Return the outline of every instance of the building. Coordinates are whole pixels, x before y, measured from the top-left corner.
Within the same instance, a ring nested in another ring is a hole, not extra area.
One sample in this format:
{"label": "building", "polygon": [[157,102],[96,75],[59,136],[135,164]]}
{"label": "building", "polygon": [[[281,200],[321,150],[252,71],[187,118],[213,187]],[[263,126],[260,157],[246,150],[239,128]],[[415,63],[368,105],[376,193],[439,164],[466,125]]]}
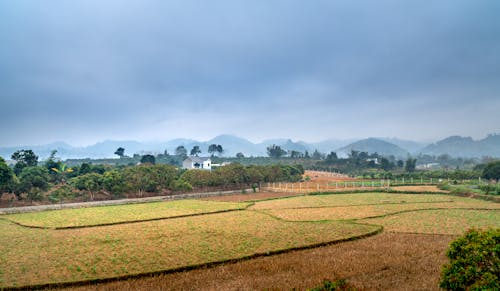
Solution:
{"label": "building", "polygon": [[186,158],[183,162],[183,168],[186,169],[198,169],[211,170],[212,166],[211,159],[208,157],[203,157],[191,156]]}

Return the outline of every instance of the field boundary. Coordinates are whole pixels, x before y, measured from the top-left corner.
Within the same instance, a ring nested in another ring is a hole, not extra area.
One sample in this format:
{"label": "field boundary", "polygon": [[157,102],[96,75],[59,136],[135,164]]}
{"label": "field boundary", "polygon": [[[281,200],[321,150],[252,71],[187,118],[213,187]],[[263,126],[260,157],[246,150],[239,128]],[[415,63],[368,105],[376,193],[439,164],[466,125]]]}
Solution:
{"label": "field boundary", "polygon": [[[323,206],[311,206],[299,207],[277,208],[269,208],[257,209],[260,210],[292,210],[297,209],[295,210],[304,209],[311,209],[332,208],[351,207],[362,206],[366,206],[387,205],[397,205],[422,204],[443,203],[451,203],[456,201],[450,200],[446,200],[444,201],[440,201],[418,202],[398,202],[400,203],[394,202],[380,203],[358,204],[341,205]],[[251,210],[258,210],[256,209],[248,209]]]}
{"label": "field boundary", "polygon": [[266,257],[296,251],[311,249],[319,247],[333,245],[366,238],[379,234],[383,232],[383,226],[379,225],[374,225],[351,222],[353,224],[374,226],[378,228],[363,234],[331,241],[296,247],[259,253],[226,260],[210,262],[169,269],[160,270],[142,273],[131,274],[122,276],[75,281],[71,281],[55,283],[49,283],[30,285],[20,286],[0,287],[1,290],[37,290],[51,288],[60,288],[69,287],[84,286],[92,284],[105,283],[138,278],[154,276],[165,274],[169,274],[205,268],[210,268],[226,264],[232,264],[257,258],[262,257]]}

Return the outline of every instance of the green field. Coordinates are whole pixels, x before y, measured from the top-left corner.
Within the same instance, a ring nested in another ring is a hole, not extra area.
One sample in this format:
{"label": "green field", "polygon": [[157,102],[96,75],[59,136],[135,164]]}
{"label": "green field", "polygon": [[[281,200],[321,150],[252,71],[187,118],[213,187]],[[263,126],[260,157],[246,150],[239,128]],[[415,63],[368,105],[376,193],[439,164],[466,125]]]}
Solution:
{"label": "green field", "polygon": [[[448,234],[459,234],[471,227],[500,227],[500,206],[492,202],[445,195],[368,193],[352,194],[313,195],[254,202],[252,206],[245,208],[250,204],[191,200],[62,210],[0,216],[0,287],[26,286],[40,284],[81,281],[161,271],[240,258],[248,256],[316,245],[368,234],[379,231],[383,227],[385,231]],[[11,221],[27,225],[49,227],[49,229],[33,229],[16,224]],[[53,229],[54,227],[80,226],[84,228],[68,229]],[[126,223],[131,221],[156,219],[165,218],[160,220]],[[102,226],[95,225],[122,222],[122,224]],[[206,214],[187,217],[174,217],[190,214]],[[232,212],[210,213],[225,210],[237,210]],[[434,208],[448,208],[439,210],[423,210]],[[381,217],[365,219],[377,215]]]}

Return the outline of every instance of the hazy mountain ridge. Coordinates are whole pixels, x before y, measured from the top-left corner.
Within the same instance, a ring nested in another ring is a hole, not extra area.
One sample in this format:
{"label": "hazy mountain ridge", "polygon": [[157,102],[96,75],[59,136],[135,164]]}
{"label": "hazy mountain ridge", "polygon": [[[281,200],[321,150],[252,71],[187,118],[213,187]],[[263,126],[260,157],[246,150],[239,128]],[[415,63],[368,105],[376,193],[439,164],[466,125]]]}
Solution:
{"label": "hazy mountain ridge", "polygon": [[406,157],[409,153],[408,151],[394,144],[375,138],[368,138],[366,139],[360,140],[350,144],[344,147],[337,149],[337,154],[340,156],[346,156],[353,150],[364,152],[373,153],[377,153],[384,156],[388,156],[392,155],[399,158]]}
{"label": "hazy mountain ridge", "polygon": [[489,134],[486,138],[478,140],[474,140],[470,137],[451,136],[422,148],[419,152],[423,154],[436,155],[448,154],[448,155],[456,157],[478,157],[487,156],[500,157],[500,134]]}
{"label": "hazy mountain ridge", "polygon": [[415,155],[420,153],[434,155],[448,154],[457,157],[478,157],[487,156],[500,157],[500,134],[492,134],[483,139],[476,141],[469,137],[451,136],[432,144],[426,145],[413,141],[389,138],[345,139],[347,140],[331,139],[313,143],[302,141],[295,141],[285,138],[265,140],[259,143],[254,143],[244,138],[228,134],[217,136],[207,141],[198,141],[191,139],[175,139],[164,142],[141,142],[130,140],[123,141],[115,140],[107,140],[85,147],[75,147],[63,142],[56,142],[44,145],[40,145],[9,147],[0,147],[0,155],[8,160],[13,153],[20,149],[31,149],[43,160],[49,156],[52,150],[57,150],[57,156],[64,159],[71,158],[110,158],[117,157],[114,153],[119,146],[125,148],[125,155],[152,153],[153,154],[162,153],[166,150],[170,154],[174,154],[177,147],[181,145],[185,147],[188,152],[196,145],[200,146],[203,155],[208,155],[207,149],[210,144],[221,144],[224,149],[223,156],[234,156],[240,152],[247,156],[267,156],[266,148],[272,144],[276,144],[289,151],[293,150],[303,152],[307,150],[310,154],[315,150],[325,153],[335,151],[342,155],[347,155],[351,149],[372,153],[376,152],[382,155],[393,155],[399,157],[406,157],[409,153]]}

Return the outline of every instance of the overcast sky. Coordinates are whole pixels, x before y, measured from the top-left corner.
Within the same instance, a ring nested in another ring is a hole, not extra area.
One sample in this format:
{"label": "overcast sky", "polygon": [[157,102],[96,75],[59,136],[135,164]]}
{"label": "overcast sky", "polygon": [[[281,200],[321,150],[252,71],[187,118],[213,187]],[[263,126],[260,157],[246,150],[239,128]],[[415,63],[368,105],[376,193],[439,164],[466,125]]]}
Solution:
{"label": "overcast sky", "polygon": [[481,138],[487,134],[500,131],[500,1],[421,0],[389,1],[384,0],[306,1],[299,0],[195,1],[115,0],[2,0],[0,7],[0,145],[41,144],[59,140],[75,145],[84,145],[107,139],[159,141],[182,137],[206,140],[223,133],[234,134],[255,141],[286,136],[295,140],[317,141],[330,138],[381,136],[418,140],[433,140],[456,134]]}

